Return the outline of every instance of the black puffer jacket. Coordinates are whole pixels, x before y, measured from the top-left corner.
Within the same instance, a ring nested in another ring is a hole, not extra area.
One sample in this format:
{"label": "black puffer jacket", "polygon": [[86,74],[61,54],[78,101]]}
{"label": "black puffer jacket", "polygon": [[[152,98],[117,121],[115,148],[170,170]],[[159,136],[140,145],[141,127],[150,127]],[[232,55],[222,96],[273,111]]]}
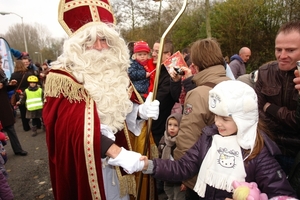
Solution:
{"label": "black puffer jacket", "polygon": [[[280,151],[274,142],[264,135],[265,145],[260,154],[245,164],[246,178],[246,182],[256,182],[261,192],[266,193],[270,199],[271,198],[276,196],[285,195],[293,197],[296,197],[295,192],[287,180],[286,176],[280,166],[273,156],[280,153]],[[212,142],[212,136],[219,133],[216,127],[216,125],[204,127],[201,137],[193,147],[187,151],[185,155],[179,160],[175,162],[168,160],[155,159],[154,162],[153,176],[159,180],[178,181],[185,180],[192,177],[198,173],[203,160]],[[223,190],[219,190],[209,186],[206,188],[205,199],[217,200],[219,199],[232,198],[232,193]],[[200,196],[199,199],[203,199]]]}
{"label": "black puffer jacket", "polygon": [[179,102],[179,98],[181,91],[181,83],[180,81],[176,82],[172,81],[170,76],[164,65],[161,66],[161,72],[160,70],[158,85],[156,99],[160,102],[159,109],[159,114],[158,119],[153,121],[151,130],[155,141],[156,145],[158,145],[161,138],[164,134],[165,128],[165,124],[166,120],[171,113],[171,111],[175,103],[175,102]]}

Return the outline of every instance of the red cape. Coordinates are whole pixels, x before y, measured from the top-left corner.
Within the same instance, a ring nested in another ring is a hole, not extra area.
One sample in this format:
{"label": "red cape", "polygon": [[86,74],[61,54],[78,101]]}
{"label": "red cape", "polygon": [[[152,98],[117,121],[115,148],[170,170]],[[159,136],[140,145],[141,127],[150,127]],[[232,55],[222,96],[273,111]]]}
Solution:
{"label": "red cape", "polygon": [[[74,91],[74,86],[79,84],[68,74],[59,70],[49,72],[47,78],[47,82],[57,78],[57,74],[65,74],[59,78],[63,78],[66,81],[73,81],[74,85],[66,89],[65,86],[59,85],[52,86],[52,90],[64,90],[65,94],[69,92],[70,96],[63,96],[61,92],[58,97],[54,97],[49,89],[45,89],[45,102],[43,110],[43,118],[46,128],[46,139],[48,150],[50,173],[54,196],[56,200],[64,200],[68,199],[87,200],[92,199],[91,190],[87,174],[88,173],[84,150],[84,124],[86,103],[83,98],[83,96],[79,96],[78,99],[73,99],[72,95]],[[93,143],[94,151],[92,155],[95,161],[96,171],[95,177],[97,180],[96,186],[98,184],[101,197],[102,200],[106,200],[102,179],[101,150],[101,142],[100,121],[96,109],[94,109],[94,134]]]}

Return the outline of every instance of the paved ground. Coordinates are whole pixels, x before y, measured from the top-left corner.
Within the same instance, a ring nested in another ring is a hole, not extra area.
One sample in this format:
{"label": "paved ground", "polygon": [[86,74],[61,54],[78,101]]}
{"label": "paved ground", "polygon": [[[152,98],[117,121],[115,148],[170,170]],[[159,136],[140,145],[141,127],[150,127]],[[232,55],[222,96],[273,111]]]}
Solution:
{"label": "paved ground", "polygon": [[[24,150],[28,151],[28,155],[23,157],[14,155],[9,141],[5,148],[7,152],[8,156],[8,160],[6,164],[6,169],[9,175],[8,181],[15,197],[14,200],[35,200],[39,199],[48,200],[53,200],[53,198],[49,174],[49,173],[46,144],[45,139],[45,134],[42,130],[38,130],[38,134],[35,138],[31,136],[31,131],[25,132],[23,131],[20,118],[17,115],[16,121],[15,128],[21,144]],[[165,194],[159,195],[159,200],[163,200],[166,199]]]}
{"label": "paved ground", "polygon": [[23,131],[20,118],[17,115],[16,121],[15,128],[21,144],[24,150],[28,152],[28,156],[16,156],[11,148],[10,142],[5,146],[8,156],[8,160],[5,167],[9,175],[8,181],[15,197],[14,200],[33,200],[37,199],[52,200],[55,198],[53,198],[49,174],[48,167],[47,152],[45,140],[45,134],[42,130],[38,130],[38,134],[35,138],[31,136],[31,131],[25,132]]}

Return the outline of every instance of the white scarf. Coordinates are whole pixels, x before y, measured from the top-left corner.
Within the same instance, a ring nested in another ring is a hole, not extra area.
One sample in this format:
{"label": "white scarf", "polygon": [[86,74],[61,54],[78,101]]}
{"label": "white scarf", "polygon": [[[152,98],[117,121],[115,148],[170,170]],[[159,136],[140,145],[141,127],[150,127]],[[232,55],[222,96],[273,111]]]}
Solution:
{"label": "white scarf", "polygon": [[237,142],[237,135],[223,137],[223,136],[216,134],[213,138],[212,144],[205,157],[202,163],[194,190],[200,196],[203,198],[205,197],[206,186],[207,184],[217,189],[225,190],[231,193],[233,189],[231,184],[234,180],[239,181],[245,181],[246,176],[241,148]]}

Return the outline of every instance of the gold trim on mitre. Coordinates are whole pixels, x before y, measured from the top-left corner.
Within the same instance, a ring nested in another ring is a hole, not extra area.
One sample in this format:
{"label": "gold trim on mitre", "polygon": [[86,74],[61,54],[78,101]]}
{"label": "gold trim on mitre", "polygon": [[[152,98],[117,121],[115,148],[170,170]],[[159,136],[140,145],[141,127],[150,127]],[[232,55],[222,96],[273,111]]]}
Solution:
{"label": "gold trim on mitre", "polygon": [[[112,8],[110,5],[110,0],[107,0],[108,3],[98,0],[90,0],[86,1],[82,0],[74,0],[67,2],[64,1],[66,0],[61,0],[59,4],[58,11],[58,20],[62,27],[70,37],[72,35],[74,34],[80,30],[86,27],[87,24],[97,22],[105,23],[101,18],[100,13],[99,15],[98,8],[100,7],[105,10],[112,14],[113,20],[113,24],[116,24],[116,20],[114,15],[113,14]],[[71,10],[75,9],[82,6],[88,6],[89,8],[92,19],[92,21],[87,21],[82,23],[86,23],[81,25],[81,27],[74,31],[75,30],[70,29],[66,22],[64,20],[64,13]]]}

